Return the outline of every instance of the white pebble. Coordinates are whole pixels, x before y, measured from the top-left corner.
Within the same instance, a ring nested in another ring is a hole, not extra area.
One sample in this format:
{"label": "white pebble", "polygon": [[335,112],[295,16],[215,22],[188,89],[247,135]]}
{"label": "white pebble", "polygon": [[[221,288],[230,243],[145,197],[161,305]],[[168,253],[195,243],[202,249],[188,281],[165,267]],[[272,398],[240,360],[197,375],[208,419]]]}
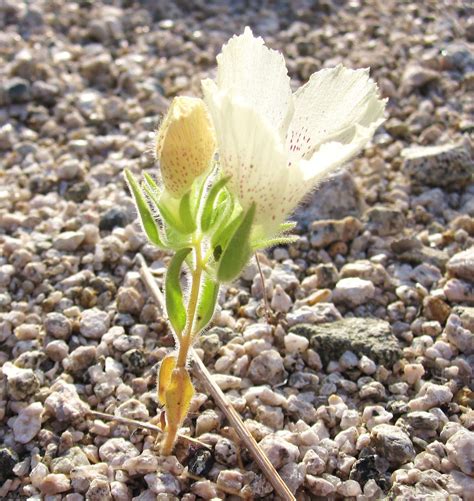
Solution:
{"label": "white pebble", "polygon": [[421,379],[425,372],[423,365],[416,363],[406,364],[404,367],[404,372],[403,377],[406,382],[411,385],[414,385]]}
{"label": "white pebble", "polygon": [[309,341],[306,337],[298,335],[293,333],[288,333],[284,338],[285,351],[291,354],[300,353],[305,352],[309,345]]}
{"label": "white pebble", "polygon": [[13,432],[16,441],[23,444],[30,442],[37,434],[41,429],[43,406],[40,402],[34,402],[21,410],[13,425]]}
{"label": "white pebble", "polygon": [[271,308],[276,311],[285,313],[289,311],[292,305],[292,301],[290,297],[278,283],[274,288],[271,304]]}

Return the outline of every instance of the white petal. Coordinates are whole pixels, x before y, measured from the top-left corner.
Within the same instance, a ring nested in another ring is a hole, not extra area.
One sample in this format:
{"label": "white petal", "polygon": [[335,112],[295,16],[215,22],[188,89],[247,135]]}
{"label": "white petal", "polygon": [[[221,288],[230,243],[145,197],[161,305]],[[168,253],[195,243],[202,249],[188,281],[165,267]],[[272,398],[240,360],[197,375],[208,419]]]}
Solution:
{"label": "white petal", "polygon": [[340,167],[351,158],[358,154],[372,137],[374,132],[379,125],[383,122],[383,118],[372,123],[369,127],[365,127],[358,125],[355,126],[355,132],[351,142],[346,144],[335,141],[331,141],[322,145],[317,152],[314,153],[310,160],[301,160],[298,167],[301,172],[304,179],[303,187],[305,191],[298,193],[296,188],[294,194],[295,204],[309,191],[315,188],[321,182],[329,177],[334,171]]}
{"label": "white petal", "polygon": [[221,53],[217,57],[218,66],[216,83],[219,90],[225,91],[235,97],[240,96],[245,102],[267,118],[277,130],[285,128],[288,117],[293,111],[293,98],[290,86],[290,81],[283,56],[280,52],[268,48],[261,37],[254,37],[251,30],[247,27],[242,35],[234,36],[224,45]]}
{"label": "white petal", "polygon": [[356,125],[369,127],[375,122],[379,123],[383,116],[385,101],[379,98],[377,86],[369,77],[368,70],[351,70],[340,65],[335,68],[325,69],[313,74],[308,82],[295,93],[295,110],[287,136],[287,147],[290,152],[291,160],[303,159],[308,160],[320,147],[323,143],[334,141],[344,144],[350,143],[356,135]]}
{"label": "white petal", "polygon": [[203,82],[204,97],[215,126],[217,138],[220,164],[223,174],[232,176],[228,186],[231,191],[237,198],[244,209],[248,208],[252,203],[256,203],[255,224],[264,226],[268,233],[282,222],[289,209],[285,202],[285,188],[288,184],[287,156],[278,133],[255,109],[238,99],[217,91],[212,81]]}

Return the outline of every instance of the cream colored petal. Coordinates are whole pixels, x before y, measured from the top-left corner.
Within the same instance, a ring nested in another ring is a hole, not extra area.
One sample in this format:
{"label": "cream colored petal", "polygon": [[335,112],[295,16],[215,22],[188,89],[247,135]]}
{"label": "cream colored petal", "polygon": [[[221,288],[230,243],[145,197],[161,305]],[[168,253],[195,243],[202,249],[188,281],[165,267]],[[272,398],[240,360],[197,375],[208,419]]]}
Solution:
{"label": "cream colored petal", "polygon": [[301,160],[297,168],[303,181],[293,186],[291,199],[295,206],[298,204],[305,194],[313,190],[323,181],[329,177],[349,160],[360,152],[372,137],[376,129],[384,120],[380,119],[371,124],[369,127],[355,126],[355,132],[351,142],[347,144],[333,141],[324,144],[313,155],[309,160]]}
{"label": "cream colored petal", "polygon": [[278,130],[286,129],[288,117],[293,111],[293,98],[290,86],[290,81],[283,56],[280,52],[268,48],[261,37],[254,37],[251,30],[247,27],[242,35],[232,37],[223,47],[222,51],[217,57],[218,66],[216,84],[219,90],[227,92],[230,96],[242,98],[246,103],[264,116]]}
{"label": "cream colored petal", "polygon": [[287,135],[287,147],[290,152],[290,159],[294,161],[301,159],[308,160],[320,147],[324,143],[334,141],[344,144],[348,144],[354,139],[356,132],[356,124],[368,128],[374,123],[379,123],[383,117],[386,101],[379,98],[377,85],[370,79],[368,70],[351,70],[340,65],[334,68],[322,70],[312,75],[309,81],[295,93],[295,111]]}
{"label": "cream colored petal", "polygon": [[244,209],[248,208],[252,203],[256,202],[256,224],[274,228],[283,220],[288,211],[285,205],[285,188],[288,183],[287,157],[277,131],[254,109],[243,101],[222,93],[215,91],[214,82],[203,82],[204,97],[216,129],[220,166],[224,175],[232,176],[228,186],[230,190],[237,198]]}

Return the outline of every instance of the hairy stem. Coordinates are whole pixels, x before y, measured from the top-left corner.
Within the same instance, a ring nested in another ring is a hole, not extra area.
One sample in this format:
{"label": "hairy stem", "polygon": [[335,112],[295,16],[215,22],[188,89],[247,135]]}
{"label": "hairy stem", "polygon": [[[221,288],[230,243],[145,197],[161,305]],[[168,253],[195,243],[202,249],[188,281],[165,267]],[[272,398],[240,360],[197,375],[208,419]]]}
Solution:
{"label": "hairy stem", "polygon": [[[194,242],[195,262],[195,266],[191,276],[191,290],[187,307],[187,320],[185,328],[181,336],[180,340],[176,365],[176,369],[185,368],[191,347],[194,339],[197,334],[194,330],[196,322],[196,317],[198,308],[202,274],[206,264],[202,261],[201,245],[201,241],[198,237]],[[176,440],[178,429],[181,423],[172,423],[167,419],[166,433],[161,446],[161,451],[163,455],[171,455]],[[180,395],[176,395],[177,399],[180,399]]]}
{"label": "hairy stem", "polygon": [[192,273],[191,280],[191,291],[187,308],[187,321],[185,329],[183,332],[178,354],[178,358],[176,368],[185,367],[191,345],[195,335],[194,328],[196,317],[201,281],[203,270],[203,265],[201,253],[201,241],[197,240],[194,246],[195,256],[195,268]]}

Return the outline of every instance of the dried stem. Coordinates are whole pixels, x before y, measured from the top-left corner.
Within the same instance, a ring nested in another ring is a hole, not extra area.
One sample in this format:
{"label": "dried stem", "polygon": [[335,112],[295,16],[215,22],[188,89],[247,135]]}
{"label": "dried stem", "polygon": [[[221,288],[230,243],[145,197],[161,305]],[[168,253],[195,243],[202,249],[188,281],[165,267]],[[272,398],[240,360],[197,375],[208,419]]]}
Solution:
{"label": "dried stem", "polygon": [[[90,410],[88,414],[96,418],[112,421],[116,421],[120,423],[132,426],[148,429],[155,432],[159,434],[163,434],[164,432],[161,428],[150,423],[140,421],[128,418],[113,415],[97,411]],[[207,444],[191,437],[178,433],[178,438],[191,444],[200,446],[208,448]]]}
{"label": "dried stem", "polygon": [[[191,349],[192,358],[194,362],[193,367],[197,377],[206,388],[229,422],[233,426],[243,443],[252,455],[266,477],[272,485],[280,498],[284,501],[295,501],[295,498],[287,486],[283,481],[265,454],[261,449],[253,437],[246,428],[239,414],[235,410],[222,391],[214,381],[211,375],[195,351]],[[164,312],[164,298],[142,255],[138,254],[137,261],[140,266],[140,273],[145,284],[150,294],[152,295],[161,311]]]}
{"label": "dried stem", "polygon": [[262,271],[257,251],[255,254],[255,258],[259,273],[261,279],[263,292],[263,296],[265,308],[265,316],[268,324],[270,322],[271,312],[266,292],[266,285],[265,278]]}

